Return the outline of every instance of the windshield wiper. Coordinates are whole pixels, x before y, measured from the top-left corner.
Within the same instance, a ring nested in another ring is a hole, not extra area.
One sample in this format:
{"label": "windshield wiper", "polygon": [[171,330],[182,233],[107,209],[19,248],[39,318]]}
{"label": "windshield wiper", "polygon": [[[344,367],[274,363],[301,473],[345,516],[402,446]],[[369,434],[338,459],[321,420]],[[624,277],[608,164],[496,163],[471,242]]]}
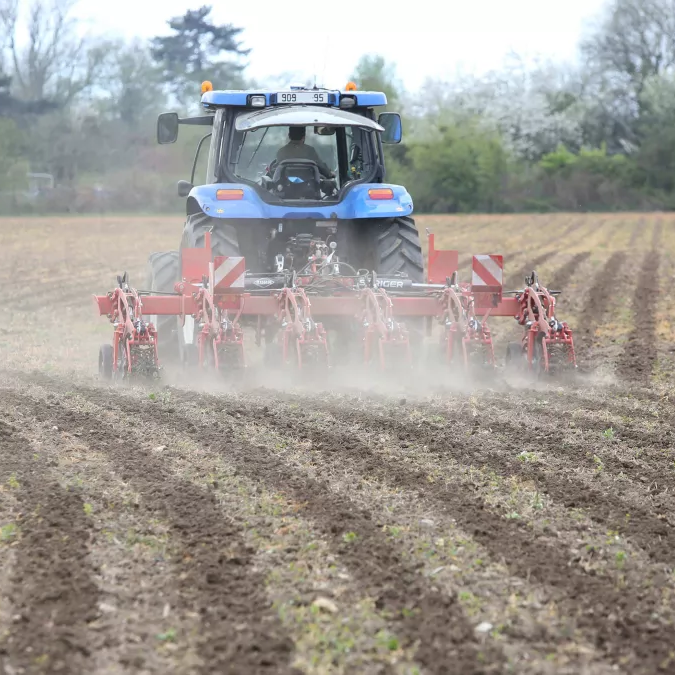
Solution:
{"label": "windshield wiper", "polygon": [[264,140],[266,135],[270,128],[271,127],[266,127],[265,131],[262,136],[260,142],[259,142],[246,167],[246,171],[249,168],[253,161],[256,155]]}

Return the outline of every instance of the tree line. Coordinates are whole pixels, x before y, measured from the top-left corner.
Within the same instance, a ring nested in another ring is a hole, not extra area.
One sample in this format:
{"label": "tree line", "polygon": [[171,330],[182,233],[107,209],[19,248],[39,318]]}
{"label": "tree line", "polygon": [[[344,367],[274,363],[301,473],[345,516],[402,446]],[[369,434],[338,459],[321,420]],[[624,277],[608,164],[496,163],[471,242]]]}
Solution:
{"label": "tree line", "polygon": [[[419,91],[408,91],[396,75],[395,65],[376,55],[363,55],[352,76],[360,88],[386,91],[390,109],[401,111],[404,121],[404,143],[387,148],[388,180],[405,184],[414,198],[417,212],[477,212],[633,209],[670,209],[675,207],[675,2],[671,0],[610,0],[579,43],[576,63],[526,62],[514,56],[499,69],[483,75],[425,82]],[[74,0],[0,0],[0,208],[3,212],[120,210],[177,211],[182,207],[173,185],[188,172],[197,138],[188,128],[176,146],[158,148],[155,143],[155,116],[164,109],[195,110],[201,81],[208,79],[218,88],[266,86],[280,81],[255,82],[245,74],[250,51],[243,28],[215,22],[208,4],[169,20],[167,35],[129,42],[84,34],[74,14]]]}

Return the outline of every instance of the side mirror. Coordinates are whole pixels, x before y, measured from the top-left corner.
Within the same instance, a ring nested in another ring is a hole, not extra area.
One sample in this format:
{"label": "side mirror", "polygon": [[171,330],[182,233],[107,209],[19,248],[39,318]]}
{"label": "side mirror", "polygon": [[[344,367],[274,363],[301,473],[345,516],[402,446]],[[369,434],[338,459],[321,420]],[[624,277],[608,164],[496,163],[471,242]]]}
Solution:
{"label": "side mirror", "polygon": [[387,112],[379,114],[378,122],[384,129],[381,136],[383,144],[397,144],[401,142],[402,136],[402,121],[399,113]]}
{"label": "side mirror", "polygon": [[171,144],[176,142],[178,136],[179,126],[179,119],[178,114],[174,112],[164,113],[159,115],[157,125],[157,140],[159,144]]}
{"label": "side mirror", "polygon": [[193,186],[191,183],[185,180],[179,180],[177,184],[177,191],[179,197],[188,197],[191,190],[192,190]]}

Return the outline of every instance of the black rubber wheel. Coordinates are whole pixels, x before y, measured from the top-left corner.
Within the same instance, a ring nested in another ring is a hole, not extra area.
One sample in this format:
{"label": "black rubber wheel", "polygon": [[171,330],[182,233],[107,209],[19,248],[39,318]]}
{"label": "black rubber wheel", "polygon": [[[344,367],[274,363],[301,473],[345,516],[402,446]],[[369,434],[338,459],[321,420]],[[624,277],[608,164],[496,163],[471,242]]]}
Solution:
{"label": "black rubber wheel", "polygon": [[[188,216],[183,233],[180,249],[189,248],[200,248],[204,246],[206,232],[211,231],[211,243],[212,257],[219,256],[237,257],[241,255],[236,227],[224,220],[212,218],[203,213],[199,213]],[[194,352],[186,342],[183,327],[179,325],[178,336],[178,342],[181,362],[188,367],[195,361]],[[197,337],[195,327],[192,345],[196,345]]]}
{"label": "black rubber wheel", "polygon": [[375,263],[377,275],[386,276],[404,273],[414,282],[424,282],[424,263],[418,230],[414,221],[411,217],[397,217],[390,219],[385,219],[378,221]]}
{"label": "black rubber wheel", "polygon": [[[175,285],[180,279],[179,251],[169,251],[167,252],[156,252],[149,255],[146,288],[145,290],[166,293],[174,292]],[[179,356],[178,337],[179,324],[176,317],[170,316],[154,316],[148,317],[153,323],[157,329],[159,358],[163,363],[177,362]]]}
{"label": "black rubber wheel", "polygon": [[199,213],[188,216],[184,229],[180,248],[198,248],[204,246],[204,236],[207,231],[211,230],[211,245],[213,256],[241,256],[237,232],[234,225],[220,219],[212,218],[203,213]]}
{"label": "black rubber wheel", "polygon": [[98,364],[99,376],[103,379],[108,380],[112,380],[113,374],[113,347],[109,344],[105,344],[100,347],[99,352]]}

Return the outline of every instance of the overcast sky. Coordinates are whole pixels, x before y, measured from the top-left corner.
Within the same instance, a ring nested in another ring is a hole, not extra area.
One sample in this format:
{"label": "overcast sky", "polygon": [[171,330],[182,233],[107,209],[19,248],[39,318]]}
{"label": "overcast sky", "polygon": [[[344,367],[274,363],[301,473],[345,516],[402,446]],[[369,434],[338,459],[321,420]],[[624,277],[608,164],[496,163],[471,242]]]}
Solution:
{"label": "overcast sky", "polygon": [[[318,78],[319,83],[331,87],[342,87],[362,53],[378,53],[395,62],[399,76],[407,89],[414,90],[428,77],[450,78],[458,71],[482,71],[499,67],[510,50],[525,56],[539,55],[558,60],[574,59],[578,40],[588,21],[596,16],[605,0],[381,0],[374,2],[303,0],[269,0],[226,2],[213,2],[213,16],[217,21],[243,27],[242,42],[252,50],[247,71],[249,76],[262,79],[268,76],[293,71]],[[149,37],[167,32],[166,20],[210,2],[206,0],[115,0],[109,3],[98,0],[80,0],[77,13],[88,21],[91,31],[110,35]]]}

